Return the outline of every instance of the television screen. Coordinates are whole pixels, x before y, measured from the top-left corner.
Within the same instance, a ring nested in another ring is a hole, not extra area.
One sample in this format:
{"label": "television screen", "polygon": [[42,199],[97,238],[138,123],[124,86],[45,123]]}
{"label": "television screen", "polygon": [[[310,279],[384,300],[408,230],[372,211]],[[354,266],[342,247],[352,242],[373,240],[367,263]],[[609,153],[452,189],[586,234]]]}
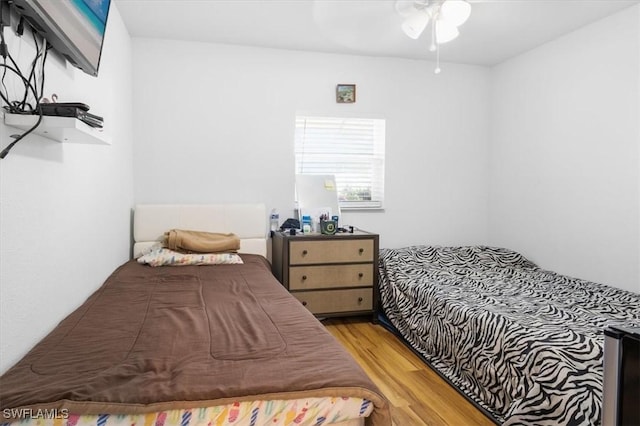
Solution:
{"label": "television screen", "polygon": [[19,14],[23,16],[37,32],[44,36],[52,47],[74,65],[90,75],[97,76],[109,9],[111,0],[15,0],[15,5]]}

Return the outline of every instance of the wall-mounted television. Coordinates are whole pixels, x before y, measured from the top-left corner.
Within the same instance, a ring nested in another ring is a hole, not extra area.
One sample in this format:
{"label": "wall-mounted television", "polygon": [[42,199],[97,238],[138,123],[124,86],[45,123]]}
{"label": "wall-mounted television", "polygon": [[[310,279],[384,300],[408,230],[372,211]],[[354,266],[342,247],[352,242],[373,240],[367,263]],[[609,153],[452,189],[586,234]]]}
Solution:
{"label": "wall-mounted television", "polygon": [[52,47],[72,64],[90,75],[97,76],[109,10],[111,0],[12,0],[16,10],[37,32],[43,36]]}

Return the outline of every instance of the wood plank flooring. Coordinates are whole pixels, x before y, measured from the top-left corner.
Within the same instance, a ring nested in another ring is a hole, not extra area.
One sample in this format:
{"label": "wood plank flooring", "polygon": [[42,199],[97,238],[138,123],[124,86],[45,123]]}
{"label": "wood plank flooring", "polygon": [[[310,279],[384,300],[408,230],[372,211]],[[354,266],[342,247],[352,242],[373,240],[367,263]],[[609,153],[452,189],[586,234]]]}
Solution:
{"label": "wood plank flooring", "polygon": [[411,426],[480,425],[487,426],[495,424],[462,396],[431,369],[397,338],[383,327],[359,318],[336,318],[323,321],[328,331],[342,343],[390,401],[394,426]]}

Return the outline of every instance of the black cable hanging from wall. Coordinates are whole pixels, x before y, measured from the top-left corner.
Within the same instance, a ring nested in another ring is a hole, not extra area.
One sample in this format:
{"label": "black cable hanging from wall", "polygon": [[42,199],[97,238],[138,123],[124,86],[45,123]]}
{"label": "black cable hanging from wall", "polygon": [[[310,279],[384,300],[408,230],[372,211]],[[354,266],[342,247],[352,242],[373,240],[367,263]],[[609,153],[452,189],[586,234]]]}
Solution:
{"label": "black cable hanging from wall", "polygon": [[[7,0],[0,0],[0,50],[2,74],[0,78],[0,99],[4,105],[2,107],[7,113],[16,114],[38,115],[37,123],[20,135],[11,135],[14,140],[0,152],[0,159],[4,159],[11,149],[41,124],[43,116],[40,104],[44,91],[45,73],[45,66],[49,47],[44,37],[40,43],[35,31],[31,31],[36,49],[36,53],[27,76],[23,73],[18,64],[10,53],[5,40],[4,31],[5,27],[10,27],[10,8],[11,2]],[[11,100],[5,82],[8,71],[16,76],[24,85],[24,93],[20,100]],[[16,33],[20,38],[24,32],[24,19],[21,18],[16,28]],[[35,106],[29,102],[29,98],[33,98]]]}

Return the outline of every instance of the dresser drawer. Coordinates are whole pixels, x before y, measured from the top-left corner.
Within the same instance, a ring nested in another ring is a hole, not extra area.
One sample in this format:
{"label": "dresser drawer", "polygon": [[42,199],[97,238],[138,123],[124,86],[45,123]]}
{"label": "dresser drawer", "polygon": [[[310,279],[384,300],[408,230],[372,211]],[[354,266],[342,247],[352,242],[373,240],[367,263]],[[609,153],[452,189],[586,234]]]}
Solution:
{"label": "dresser drawer", "polygon": [[368,264],[329,265],[317,266],[294,266],[289,268],[289,290],[295,290],[318,289],[328,288],[351,287],[373,287],[373,264]]}
{"label": "dresser drawer", "polygon": [[337,290],[315,291],[302,291],[290,293],[295,297],[314,314],[325,314],[343,312],[370,311],[373,309],[373,288],[363,288],[361,289]]}
{"label": "dresser drawer", "polygon": [[349,240],[304,241],[291,241],[289,247],[289,265],[295,265],[333,263],[372,262],[374,258],[374,241],[371,239],[351,239]]}

